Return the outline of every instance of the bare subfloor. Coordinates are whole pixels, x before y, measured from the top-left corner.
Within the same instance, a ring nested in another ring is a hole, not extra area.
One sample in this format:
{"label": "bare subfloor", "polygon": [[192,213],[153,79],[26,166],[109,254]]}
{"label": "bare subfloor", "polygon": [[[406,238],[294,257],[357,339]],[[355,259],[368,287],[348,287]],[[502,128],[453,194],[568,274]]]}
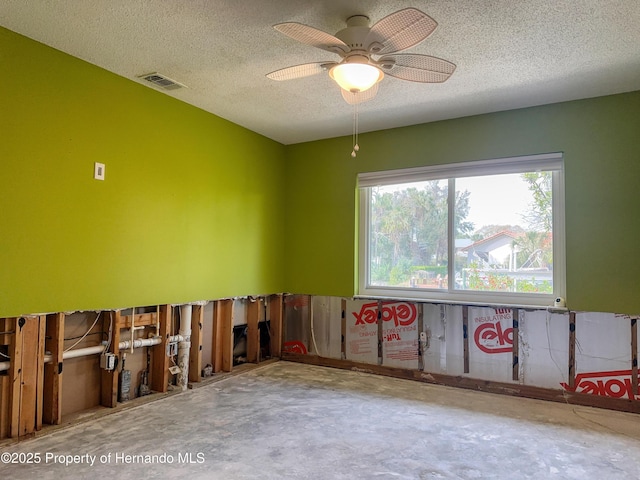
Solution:
{"label": "bare subfloor", "polygon": [[2,449],[3,461],[12,453],[10,460],[41,463],[0,464],[0,479],[34,479],[115,478],[119,480],[147,478],[225,479],[466,479],[485,478],[508,479],[640,479],[640,416],[630,414],[467,391],[366,374],[284,362],[277,362],[241,375]]}

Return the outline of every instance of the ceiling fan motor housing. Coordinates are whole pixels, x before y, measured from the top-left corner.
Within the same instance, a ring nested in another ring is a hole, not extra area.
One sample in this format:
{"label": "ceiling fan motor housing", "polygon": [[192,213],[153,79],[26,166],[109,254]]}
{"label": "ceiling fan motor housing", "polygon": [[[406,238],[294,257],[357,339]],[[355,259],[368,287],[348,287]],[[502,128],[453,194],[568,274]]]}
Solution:
{"label": "ceiling fan motor housing", "polygon": [[363,15],[355,15],[347,19],[347,27],[334,35],[350,47],[352,51],[367,51],[368,45],[365,45],[366,40],[370,30],[368,17]]}

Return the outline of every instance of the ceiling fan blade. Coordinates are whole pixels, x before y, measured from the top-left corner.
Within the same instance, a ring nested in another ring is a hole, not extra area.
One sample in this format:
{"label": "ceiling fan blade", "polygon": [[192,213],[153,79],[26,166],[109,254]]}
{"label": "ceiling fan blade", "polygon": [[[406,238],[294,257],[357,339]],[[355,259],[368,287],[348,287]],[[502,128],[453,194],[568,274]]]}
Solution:
{"label": "ceiling fan blade", "polygon": [[280,69],[267,74],[266,76],[271,79],[279,81],[290,80],[315,75],[324,72],[337,63],[328,61],[330,62],[319,62],[303,64]]}
{"label": "ceiling fan blade", "polygon": [[367,48],[371,53],[379,55],[401,51],[413,46],[427,38],[437,27],[437,22],[432,18],[419,10],[412,8],[407,8],[396,12],[382,19],[372,26],[370,31],[365,41]]}
{"label": "ceiling fan blade", "polygon": [[371,88],[363,92],[358,92],[354,93],[340,88],[341,92],[344,99],[347,103],[353,105],[362,103],[370,100],[374,98],[378,91],[378,84],[374,84]]}
{"label": "ceiling fan blade", "polygon": [[276,24],[273,28],[295,40],[305,44],[309,45],[334,53],[342,54],[350,51],[350,47],[341,40],[334,36],[322,31],[306,25],[295,22],[285,22],[287,23]]}
{"label": "ceiling fan blade", "polygon": [[426,83],[441,83],[447,80],[456,69],[456,65],[445,60],[432,56],[416,54],[398,54],[388,57],[384,57],[379,60],[380,66],[385,74],[401,79],[415,82]]}

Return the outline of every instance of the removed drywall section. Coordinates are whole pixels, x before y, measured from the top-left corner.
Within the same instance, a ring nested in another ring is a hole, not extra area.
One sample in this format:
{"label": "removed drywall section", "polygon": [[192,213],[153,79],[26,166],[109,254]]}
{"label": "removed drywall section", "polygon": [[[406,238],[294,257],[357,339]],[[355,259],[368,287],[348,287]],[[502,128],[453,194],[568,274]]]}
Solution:
{"label": "removed drywall section", "polygon": [[543,311],[530,311],[520,310],[519,322],[520,334],[520,352],[521,380],[524,384],[550,388],[555,388],[568,381],[569,335],[569,320],[568,315]]}
{"label": "removed drywall section", "polygon": [[345,358],[353,361],[374,364],[378,364],[379,349],[377,301],[353,299],[348,299],[346,303],[346,310],[345,314],[346,322],[345,349]]}
{"label": "removed drywall section", "polygon": [[[213,356],[213,325],[215,302],[208,302],[204,307],[203,317],[204,319],[202,331],[202,365],[205,366],[209,365],[213,366],[214,361]],[[212,367],[211,371],[213,371]]]}
{"label": "removed drywall section", "polygon": [[284,309],[283,340],[282,351],[287,352],[306,354],[313,348],[312,345],[310,315],[311,312],[310,305],[311,296],[307,295],[288,295],[284,297]]}
{"label": "removed drywall section", "polygon": [[[316,304],[343,304],[345,308],[344,325],[344,344],[338,336],[321,335],[323,349],[336,352],[339,346],[344,349],[344,357],[316,355],[314,350],[305,351],[302,347],[285,352],[284,358],[322,365],[364,369],[368,371],[456,386],[554,400],[564,400],[591,405],[640,412],[640,407],[609,400],[622,399],[639,401],[637,363],[637,317],[594,312],[564,312],[518,308],[442,305],[408,301],[351,299],[319,297]],[[285,297],[291,307],[285,318],[286,341],[291,345],[307,345],[312,323],[337,330],[344,320],[338,310],[324,308],[314,309],[312,318],[301,306],[306,305],[307,296],[292,295]],[[575,394],[592,395],[587,400]]]}
{"label": "removed drywall section", "polygon": [[446,305],[422,304],[423,316],[423,324],[424,340],[422,340],[422,346],[423,370],[432,372],[447,373],[447,337],[446,332],[447,324]]}
{"label": "removed drywall section", "polygon": [[[69,358],[63,361],[62,370],[62,380],[61,411],[62,417],[77,412],[100,406],[101,382],[101,372],[99,366],[99,355],[90,355],[73,358]],[[102,340],[106,340],[108,333],[104,328],[105,313],[92,311],[68,314],[59,319],[63,324],[62,332],[64,332],[63,351],[69,352],[77,349],[102,345]]]}
{"label": "removed drywall section", "polygon": [[336,297],[314,296],[311,301],[312,315],[311,317],[312,339],[313,348],[318,348],[316,354],[322,356],[330,358],[341,358],[341,323],[339,320],[342,315],[342,304],[341,299]]}
{"label": "removed drywall section", "polygon": [[469,307],[468,331],[469,345],[469,377],[479,378],[501,382],[513,382],[512,369],[512,353],[514,344],[513,325],[513,308],[488,308]]}
{"label": "removed drywall section", "polygon": [[100,405],[100,400],[101,372],[99,366],[99,355],[93,355],[64,360],[62,395],[62,414],[63,418],[67,415],[89,409]]}
{"label": "removed drywall section", "polygon": [[[576,366],[575,391],[614,398],[640,399],[639,391],[634,393],[632,369],[631,335],[632,331],[630,316],[585,312],[581,312],[576,315]],[[570,390],[570,386],[565,387]]]}

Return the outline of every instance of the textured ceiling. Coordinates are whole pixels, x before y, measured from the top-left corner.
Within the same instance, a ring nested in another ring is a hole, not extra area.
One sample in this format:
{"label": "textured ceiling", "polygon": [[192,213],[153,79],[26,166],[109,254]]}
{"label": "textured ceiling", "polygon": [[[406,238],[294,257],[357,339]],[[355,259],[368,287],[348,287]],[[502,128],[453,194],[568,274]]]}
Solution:
{"label": "textured ceiling", "polygon": [[346,18],[355,14],[369,15],[372,24],[396,10],[413,6],[433,17],[440,24],[434,33],[422,43],[406,51],[444,58],[458,65],[454,75],[444,84],[423,84],[407,82],[386,76],[375,99],[360,106],[360,131],[368,131],[490,112],[635,90],[640,90],[640,0],[451,0],[447,1],[245,0],[1,0],[0,5],[0,25],[137,82],[139,75],[157,71],[189,87],[165,93],[285,144],[351,134],[352,108],[344,102],[336,85],[324,74],[283,82],[266,79],[265,74],[284,67],[309,62],[340,59],[337,55],[295,42],[272,28],[274,24],[289,21],[304,23],[332,34],[344,28]]}

